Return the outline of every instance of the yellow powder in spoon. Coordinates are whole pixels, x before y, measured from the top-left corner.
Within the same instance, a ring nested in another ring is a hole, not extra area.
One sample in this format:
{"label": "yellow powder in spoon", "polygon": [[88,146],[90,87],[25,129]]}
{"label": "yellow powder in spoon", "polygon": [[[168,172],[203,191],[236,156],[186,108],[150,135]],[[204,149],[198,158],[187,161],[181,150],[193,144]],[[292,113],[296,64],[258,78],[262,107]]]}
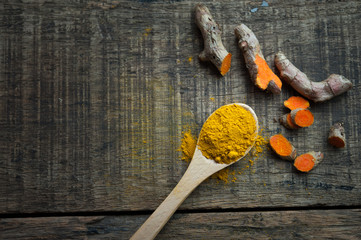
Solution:
{"label": "yellow powder in spoon", "polygon": [[257,130],[256,122],[252,114],[247,110],[238,104],[224,105],[211,115],[204,124],[200,133],[198,143],[198,147],[206,158],[214,160],[218,163],[227,164],[234,162],[244,155],[247,149],[254,143],[256,136],[256,128]]}
{"label": "yellow powder in spoon", "polygon": [[[212,175],[211,178],[217,179],[227,184],[231,181],[233,182],[237,180],[236,173],[241,174],[246,170],[250,168],[254,163],[254,161],[258,160],[263,157],[262,152],[266,149],[268,145],[268,141],[262,136],[258,135],[255,141],[254,147],[250,153],[244,160],[249,163],[243,167],[235,171],[229,171],[228,167]],[[195,137],[191,132],[192,131],[188,129],[187,131],[182,132],[183,136],[180,147],[178,151],[182,151],[181,160],[185,161],[188,163],[191,161],[195,150],[197,141]],[[261,134],[262,130],[258,133]],[[231,178],[231,180],[228,179]]]}

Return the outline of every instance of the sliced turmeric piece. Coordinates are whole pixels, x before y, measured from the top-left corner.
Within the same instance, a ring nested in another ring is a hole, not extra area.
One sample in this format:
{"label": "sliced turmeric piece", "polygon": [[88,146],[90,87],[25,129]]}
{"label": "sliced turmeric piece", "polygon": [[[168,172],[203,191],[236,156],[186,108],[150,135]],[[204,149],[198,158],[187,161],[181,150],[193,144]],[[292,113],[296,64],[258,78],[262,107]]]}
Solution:
{"label": "sliced turmeric piece", "polygon": [[255,83],[256,86],[263,90],[267,89],[271,81],[274,81],[274,85],[275,83],[280,90],[282,86],[282,83],[278,76],[274,74],[272,70],[269,67],[266,61],[258,54],[256,55],[255,64],[256,64],[258,68],[258,72],[257,77]]}
{"label": "sliced turmeric piece", "polygon": [[310,107],[310,105],[309,101],[299,96],[291,96],[290,98],[285,101],[284,102],[284,106],[292,110],[299,108],[306,109]]}
{"label": "sliced turmeric piece", "polygon": [[290,114],[292,119],[293,123],[300,127],[307,127],[312,125],[314,121],[314,117],[311,111],[307,109],[298,108],[293,110],[292,110]]}
{"label": "sliced turmeric piece", "polygon": [[294,166],[295,166],[297,170],[304,172],[308,172],[318,165],[323,159],[324,156],[323,153],[319,152],[310,151],[310,152],[303,154],[299,156],[295,159]]}
{"label": "sliced turmeric piece", "polygon": [[230,70],[231,64],[231,60],[232,54],[230,53],[228,53],[224,59],[223,59],[220,70],[221,75],[223,76]]}
{"label": "sliced turmeric piece", "polygon": [[291,117],[291,115],[289,112],[288,114],[284,114],[284,115],[280,117],[280,120],[279,118],[281,124],[285,127],[289,129],[299,129],[300,127],[293,123],[293,121]]}
{"label": "sliced turmeric piece", "polygon": [[333,146],[338,148],[342,148],[345,147],[346,142],[345,135],[345,131],[342,123],[335,123],[330,129],[328,138],[328,142]]}
{"label": "sliced turmeric piece", "polygon": [[274,74],[266,62],[261,50],[259,42],[256,37],[254,33],[245,25],[241,24],[234,29],[235,34],[238,39],[238,44],[243,53],[244,58],[251,78],[254,84],[258,87],[263,90],[268,90],[278,95],[281,91],[282,83],[278,76]]}
{"label": "sliced turmeric piece", "polygon": [[297,152],[293,145],[281,134],[276,134],[270,138],[270,145],[274,152],[283,159],[292,161],[296,158],[297,154]]}
{"label": "sliced turmeric piece", "polygon": [[205,5],[201,4],[197,4],[195,8],[195,21],[202,34],[204,42],[204,49],[199,55],[199,59],[202,61],[209,61],[213,63],[217,68],[223,77],[227,72],[228,72],[231,66],[231,54],[225,48],[222,42],[221,36],[222,32],[220,27],[213,18],[209,10]]}

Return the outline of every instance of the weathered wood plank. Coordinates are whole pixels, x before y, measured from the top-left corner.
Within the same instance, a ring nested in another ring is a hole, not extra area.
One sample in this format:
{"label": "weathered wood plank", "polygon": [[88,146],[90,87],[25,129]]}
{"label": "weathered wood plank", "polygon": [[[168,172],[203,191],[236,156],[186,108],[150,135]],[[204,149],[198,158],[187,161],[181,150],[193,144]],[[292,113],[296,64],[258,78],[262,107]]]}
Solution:
{"label": "weathered wood plank", "polygon": [[[156,239],[238,239],[361,239],[361,210],[356,210],[325,210],[294,211],[238,212],[206,213],[175,214]],[[136,230],[145,220],[147,216],[142,215],[136,216],[108,216],[86,217],[51,217],[29,218],[16,218],[0,219],[0,232],[2,239],[129,239]]]}
{"label": "weathered wood plank", "polygon": [[[201,63],[196,59],[203,46],[201,35],[194,23],[193,11],[194,1],[173,1],[169,2],[147,1],[30,1],[4,1],[0,6],[1,23],[0,30],[0,213],[44,212],[121,211],[154,209],[166,196],[184,173],[187,164],[178,161],[181,131],[189,125],[196,134],[210,113],[221,105],[233,102],[246,102],[256,110],[266,134],[283,132],[301,152],[312,150],[323,150],[326,160],[310,174],[298,174],[288,162],[281,161],[269,151],[231,185],[216,184],[214,179],[206,182],[182,205],[182,209],[275,207],[324,205],[329,206],[359,206],[361,202],[361,168],[359,139],[361,132],[359,125],[360,112],[361,28],[359,24],[361,1],[309,1],[303,2],[271,1],[268,7],[260,7],[262,1],[228,1],[224,3],[205,2],[223,29],[224,46],[233,54],[232,68],[223,79],[211,64]],[[275,52],[281,50],[301,69],[314,79],[320,80],[332,73],[343,74],[355,83],[354,90],[323,104],[313,104],[311,108],[317,120],[312,127],[294,132],[287,131],[273,120],[285,112],[281,102],[296,93],[286,85],[280,96],[273,96],[256,89],[251,83],[232,29],[241,22],[247,24],[258,36],[267,60],[271,62]],[[339,119],[345,122],[348,143],[344,150],[336,150],[326,144],[328,127]],[[244,163],[239,163],[231,169],[238,171]],[[255,7],[260,8],[254,14],[250,10]]]}

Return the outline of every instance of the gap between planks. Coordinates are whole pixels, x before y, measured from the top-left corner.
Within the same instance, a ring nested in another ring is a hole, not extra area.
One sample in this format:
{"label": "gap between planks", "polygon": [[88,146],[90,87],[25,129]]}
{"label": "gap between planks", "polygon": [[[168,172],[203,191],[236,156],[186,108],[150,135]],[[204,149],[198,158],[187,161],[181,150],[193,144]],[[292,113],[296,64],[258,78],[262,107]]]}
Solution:
{"label": "gap between planks", "polygon": [[[174,214],[187,214],[210,213],[232,213],[241,212],[245,213],[250,212],[266,212],[299,211],[322,210],[326,211],[329,210],[356,210],[361,209],[361,205],[343,206],[316,206],[294,207],[274,207],[276,208],[268,207],[249,208],[219,209],[205,209],[183,210],[177,210]],[[47,217],[74,217],[97,216],[115,216],[144,215],[148,215],[152,214],[154,210],[140,210],[138,211],[110,211],[88,212],[65,212],[43,213],[16,213],[0,214],[0,218],[24,218]]]}

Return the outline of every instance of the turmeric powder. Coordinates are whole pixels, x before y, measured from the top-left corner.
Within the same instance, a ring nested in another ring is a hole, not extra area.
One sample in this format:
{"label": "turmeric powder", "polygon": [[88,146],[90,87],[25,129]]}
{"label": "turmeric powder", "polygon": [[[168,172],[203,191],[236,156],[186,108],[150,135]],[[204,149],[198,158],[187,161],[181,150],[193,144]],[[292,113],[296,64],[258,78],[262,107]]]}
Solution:
{"label": "turmeric powder", "polygon": [[245,155],[246,152],[254,143],[257,136],[257,125],[252,113],[241,106],[237,104],[229,104],[231,105],[226,105],[220,108],[208,118],[202,128],[198,142],[198,147],[206,158],[211,159],[222,164],[229,164],[237,160],[241,157]]}
{"label": "turmeric powder", "polygon": [[182,155],[181,159],[187,162],[190,162],[194,154],[197,142],[196,141],[196,140],[191,133],[191,130],[187,130],[189,131],[183,133],[183,137],[181,143],[180,149],[179,149],[182,153]]}
{"label": "turmeric powder", "polygon": [[[212,179],[217,179],[227,184],[232,181],[236,179],[235,173],[242,174],[246,168],[247,169],[254,164],[254,161],[258,160],[269,142],[262,136],[260,132],[259,132],[252,150],[245,160],[249,159],[248,160],[248,164],[240,170],[230,172],[228,168],[223,169],[216,173],[211,176]],[[183,137],[181,141],[181,145],[178,150],[182,152],[181,160],[189,163],[192,159],[197,143],[195,136],[192,133],[190,129],[183,132]],[[229,180],[230,177],[233,180]]]}
{"label": "turmeric powder", "polygon": [[229,183],[229,176],[233,174],[233,178],[235,173],[236,172],[229,172],[229,168],[225,168],[215,173],[211,176],[212,179],[216,179],[222,181],[227,184]]}
{"label": "turmeric powder", "polygon": [[[262,136],[260,132],[259,132],[255,140],[255,143],[253,148],[251,152],[251,154],[253,158],[254,159],[259,157],[259,154],[263,152],[263,148],[268,144],[268,141]],[[250,160],[249,160],[252,166],[254,161]],[[262,128],[261,131],[262,133]]]}
{"label": "turmeric powder", "polygon": [[[183,137],[181,141],[181,145],[179,149],[178,150],[182,152],[181,160],[182,160],[188,163],[192,160],[197,143],[197,142],[194,136],[191,132],[191,130],[187,130],[189,131],[183,132]],[[211,176],[211,178],[220,180],[226,183],[226,184],[229,183],[229,168],[225,168],[217,172]],[[261,149],[257,150],[257,151],[262,152],[263,149],[259,148]],[[255,145],[257,143],[257,137]]]}

